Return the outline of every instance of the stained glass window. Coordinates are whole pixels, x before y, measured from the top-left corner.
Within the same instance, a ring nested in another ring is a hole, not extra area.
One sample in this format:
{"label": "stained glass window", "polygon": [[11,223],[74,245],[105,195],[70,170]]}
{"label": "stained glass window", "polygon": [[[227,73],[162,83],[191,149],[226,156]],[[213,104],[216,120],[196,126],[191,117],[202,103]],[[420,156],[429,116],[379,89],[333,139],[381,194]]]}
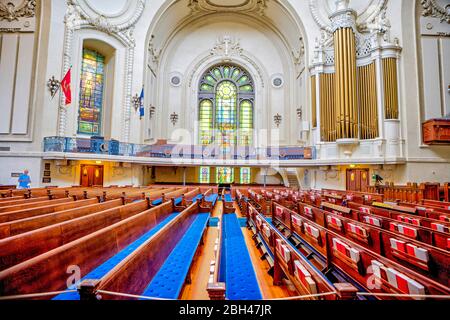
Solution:
{"label": "stained glass window", "polygon": [[200,183],[206,183],[206,184],[210,183],[210,168],[208,167],[200,167],[200,174],[199,179]]}
{"label": "stained glass window", "polygon": [[80,92],[78,126],[78,133],[82,134],[97,135],[101,133],[101,124],[103,100],[104,74],[105,57],[95,51],[83,49],[83,56],[81,69]]}
{"label": "stained glass window", "polygon": [[235,135],[237,123],[237,119],[236,115],[237,111],[237,89],[234,83],[227,81],[223,81],[218,86],[216,90],[216,128],[221,133],[217,140],[219,145],[226,149],[235,144]]}
{"label": "stained glass window", "polygon": [[249,167],[244,167],[240,168],[240,183],[243,184],[250,184],[251,182],[251,171]]}
{"label": "stained glass window", "polygon": [[230,184],[234,182],[234,169],[230,167],[217,167],[216,170],[216,182],[219,184]]}
{"label": "stained glass window", "polygon": [[[221,65],[210,68],[203,76],[199,85],[199,143],[203,145],[214,143],[219,146],[224,154],[229,153],[234,145],[247,146],[253,145],[253,123],[254,119],[253,115],[255,94],[253,81],[250,75],[246,71],[239,67],[234,65]],[[217,183],[232,183],[234,180],[234,169],[229,167],[221,167],[216,169],[216,179]],[[246,181],[250,179],[250,172],[248,169],[248,174],[241,175],[241,179],[245,176]]]}
{"label": "stained glass window", "polygon": [[[212,68],[204,74],[199,85],[199,143],[203,145],[212,143],[214,142],[222,147],[226,151],[232,146],[237,144],[247,146],[253,144],[253,116],[254,86],[252,78],[246,71],[239,67],[232,65],[220,65]],[[237,129],[242,129],[242,136],[236,138],[236,133]],[[216,129],[215,136],[212,129]]]}
{"label": "stained glass window", "polygon": [[206,100],[201,101],[200,106],[199,114],[200,126],[199,130],[200,138],[200,143],[203,145],[207,145],[211,143],[213,134],[212,130],[213,120],[213,105],[211,100]]}
{"label": "stained glass window", "polygon": [[240,105],[240,116],[239,120],[240,124],[240,145],[247,146],[252,145],[253,131],[253,107],[252,102],[248,100],[243,100]]}

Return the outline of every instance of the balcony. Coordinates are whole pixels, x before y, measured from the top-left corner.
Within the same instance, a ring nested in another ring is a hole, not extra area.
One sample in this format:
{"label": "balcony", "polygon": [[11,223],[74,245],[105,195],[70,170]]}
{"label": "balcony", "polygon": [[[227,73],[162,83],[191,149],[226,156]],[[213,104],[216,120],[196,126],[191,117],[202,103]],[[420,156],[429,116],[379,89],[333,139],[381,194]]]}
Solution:
{"label": "balcony", "polygon": [[443,144],[450,145],[450,118],[443,118],[441,119],[434,119],[427,121],[423,123],[423,140],[425,144],[432,145],[441,145]]}
{"label": "balcony", "polygon": [[232,164],[241,165],[277,165],[272,162],[279,161],[291,164],[304,161],[309,163],[315,159],[315,147],[304,147],[290,146],[259,148],[237,146],[225,149],[218,146],[185,145],[162,143],[150,144],[143,144],[123,143],[116,140],[106,140],[101,137],[83,138],[61,137],[45,137],[44,142],[44,158],[51,159],[63,158],[68,159],[94,159],[99,158],[114,161],[124,161],[159,164],[219,165],[228,165]]}

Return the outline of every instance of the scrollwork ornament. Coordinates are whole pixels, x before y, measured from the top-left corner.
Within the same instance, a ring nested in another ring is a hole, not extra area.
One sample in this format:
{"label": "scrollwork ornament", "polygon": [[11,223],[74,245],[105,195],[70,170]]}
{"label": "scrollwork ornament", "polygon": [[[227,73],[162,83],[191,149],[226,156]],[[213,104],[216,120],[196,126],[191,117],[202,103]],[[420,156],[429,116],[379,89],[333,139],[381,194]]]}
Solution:
{"label": "scrollwork ornament", "polygon": [[8,2],[5,4],[0,2],[0,20],[6,20],[10,22],[19,20],[19,18],[31,18],[35,16],[36,2],[35,0],[25,0],[18,7],[12,2]]}

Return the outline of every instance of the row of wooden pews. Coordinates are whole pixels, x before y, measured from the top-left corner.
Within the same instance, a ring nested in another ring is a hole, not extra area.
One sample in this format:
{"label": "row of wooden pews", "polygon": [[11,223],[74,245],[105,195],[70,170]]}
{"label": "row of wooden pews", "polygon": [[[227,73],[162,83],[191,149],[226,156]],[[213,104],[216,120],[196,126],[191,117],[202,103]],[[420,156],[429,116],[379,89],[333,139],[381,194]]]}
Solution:
{"label": "row of wooden pews", "polygon": [[[272,200],[272,224],[285,233],[290,242],[304,248],[304,242],[325,259],[328,267],[338,268],[356,281],[356,285],[368,293],[449,295],[449,242],[450,238],[448,216],[445,203],[433,203],[432,209],[423,203],[415,206],[406,206],[395,203],[384,203],[382,198],[375,194],[362,194],[329,190],[297,191],[273,190],[269,192],[262,192],[263,197],[253,197],[263,205]],[[258,234],[273,235],[266,226],[261,229]],[[305,250],[304,254],[311,257],[311,250]],[[377,284],[376,288],[368,284],[369,280]],[[273,243],[273,238],[267,238],[266,243]]]}
{"label": "row of wooden pews", "polygon": [[[165,296],[175,299],[180,296],[185,282],[189,277],[190,267],[202,239],[210,215],[216,202],[212,189],[173,186],[125,187],[112,186],[108,188],[51,188],[51,193],[56,196],[45,198],[41,194],[42,190],[32,189],[20,195],[8,193],[0,203],[0,297],[18,295],[23,298],[44,299],[95,299],[101,296],[105,299],[125,299],[134,294],[139,295]],[[158,278],[170,276],[173,265],[170,259],[179,263],[178,277],[172,277],[174,291],[168,292]],[[124,295],[97,293],[111,290]],[[81,279],[72,279],[71,272],[80,275]],[[75,282],[70,290],[66,290],[71,279]],[[37,200],[28,202],[22,200]]]}

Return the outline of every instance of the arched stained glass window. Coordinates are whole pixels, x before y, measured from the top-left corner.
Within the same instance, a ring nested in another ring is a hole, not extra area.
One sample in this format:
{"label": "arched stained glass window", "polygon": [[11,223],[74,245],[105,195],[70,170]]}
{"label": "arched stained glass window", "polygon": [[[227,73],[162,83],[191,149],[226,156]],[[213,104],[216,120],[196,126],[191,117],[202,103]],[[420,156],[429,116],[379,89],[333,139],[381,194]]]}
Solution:
{"label": "arched stained glass window", "polygon": [[[247,146],[253,144],[253,128],[254,92],[254,84],[250,75],[240,67],[232,65],[221,65],[210,68],[203,76],[199,85],[199,144],[206,145],[214,142],[225,149],[231,146],[236,145]],[[214,133],[212,129],[216,129]]]}
{"label": "arched stained glass window", "polygon": [[250,184],[251,182],[251,171],[250,167],[244,167],[240,168],[240,183],[243,184]]}
{"label": "arched stained glass window", "polygon": [[79,106],[78,129],[78,133],[81,134],[96,135],[101,134],[101,125],[103,101],[104,73],[105,57],[97,52],[83,48],[83,56],[81,70],[81,72]]}
{"label": "arched stained glass window", "polygon": [[210,183],[210,168],[208,167],[200,167],[200,174],[199,179],[200,183],[204,183],[206,184]]}
{"label": "arched stained glass window", "polygon": [[[249,74],[243,69],[234,65],[220,65],[210,68],[203,76],[199,84],[199,143],[202,145],[208,145],[212,143],[219,145],[225,154],[235,145],[242,146],[251,146],[253,143],[254,113],[254,101],[255,97],[253,80]],[[233,183],[234,179],[234,169],[229,167],[218,167],[216,171],[216,179],[217,183]],[[249,171],[247,176],[250,177]]]}

